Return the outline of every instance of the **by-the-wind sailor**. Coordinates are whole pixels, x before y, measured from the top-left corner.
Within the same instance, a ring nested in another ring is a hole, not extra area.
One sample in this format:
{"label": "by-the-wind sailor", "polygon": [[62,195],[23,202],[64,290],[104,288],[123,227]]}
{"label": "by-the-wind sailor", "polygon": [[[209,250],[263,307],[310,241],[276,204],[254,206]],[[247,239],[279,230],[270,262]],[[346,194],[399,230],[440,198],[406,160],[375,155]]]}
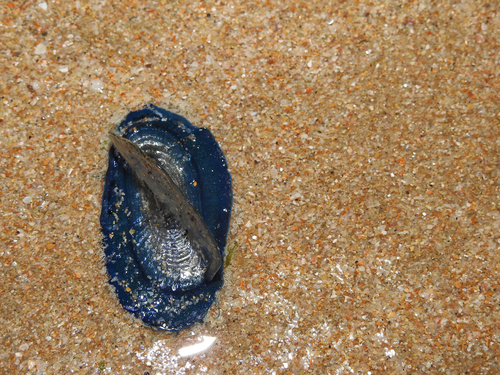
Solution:
{"label": "by-the-wind sailor", "polygon": [[110,135],[113,144],[109,152],[109,162],[102,199],[101,225],[104,238],[107,270],[122,306],[149,325],[172,331],[180,330],[202,320],[213,303],[216,291],[221,288],[223,281],[223,258],[232,202],[231,179],[223,152],[208,129],[195,127],[183,117],[149,104],[144,109],[129,113],[125,120]]}

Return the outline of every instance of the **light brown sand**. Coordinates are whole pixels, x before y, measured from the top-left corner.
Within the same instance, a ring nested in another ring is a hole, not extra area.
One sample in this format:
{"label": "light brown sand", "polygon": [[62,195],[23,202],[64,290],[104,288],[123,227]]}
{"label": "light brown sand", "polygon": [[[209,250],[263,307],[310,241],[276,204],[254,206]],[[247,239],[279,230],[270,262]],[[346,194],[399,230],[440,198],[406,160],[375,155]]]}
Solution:
{"label": "light brown sand", "polygon": [[[499,160],[500,18],[498,3],[486,1],[302,1],[209,2],[131,1],[6,1],[0,2],[0,300],[0,373],[11,374],[406,374],[414,373],[491,374],[499,372],[500,338],[499,312],[500,224]],[[126,112],[150,102],[178,112],[199,126],[208,126],[218,139],[230,165],[234,186],[234,204],[229,244],[237,244],[218,302],[204,322],[174,335],[146,327],[121,308],[109,286],[103,265],[98,216],[109,142],[107,133]],[[180,358],[178,349],[198,342],[203,335],[217,338],[203,354]]]}

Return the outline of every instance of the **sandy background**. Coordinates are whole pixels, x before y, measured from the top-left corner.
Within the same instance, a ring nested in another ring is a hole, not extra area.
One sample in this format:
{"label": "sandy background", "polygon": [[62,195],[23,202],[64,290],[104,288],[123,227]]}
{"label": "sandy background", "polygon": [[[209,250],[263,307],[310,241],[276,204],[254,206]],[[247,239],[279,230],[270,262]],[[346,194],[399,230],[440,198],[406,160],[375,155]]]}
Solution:
{"label": "sandy background", "polygon": [[[500,17],[498,3],[486,1],[301,1],[227,1],[210,2],[130,1],[4,1],[0,1],[0,373],[11,374],[376,374],[396,373],[493,374],[500,370],[499,276],[500,218],[499,163]],[[175,335],[155,330],[133,320],[121,307],[107,284],[100,244],[100,201],[109,145],[108,132],[123,114],[150,102],[179,113],[198,126],[208,126],[220,142],[228,160],[234,183],[234,206],[228,245],[237,243],[218,302],[205,321]],[[178,349],[198,342],[203,335],[217,338],[203,354],[180,358]]]}

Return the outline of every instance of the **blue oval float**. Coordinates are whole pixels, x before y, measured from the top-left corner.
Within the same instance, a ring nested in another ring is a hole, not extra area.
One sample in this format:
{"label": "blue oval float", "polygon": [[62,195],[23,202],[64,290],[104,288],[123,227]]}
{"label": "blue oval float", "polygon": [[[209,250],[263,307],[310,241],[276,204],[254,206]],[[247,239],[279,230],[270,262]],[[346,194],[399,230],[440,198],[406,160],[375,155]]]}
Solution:
{"label": "blue oval float", "polygon": [[223,259],[232,203],[232,190],[231,179],[224,155],[211,132],[205,128],[198,128],[182,117],[153,105],[147,105],[144,109],[129,113],[125,120],[110,134],[113,145],[109,152],[109,162],[102,198],[102,209],[100,219],[104,239],[105,263],[113,286],[123,307],[148,325],[171,331],[177,331],[203,320],[215,299],[215,294],[223,284]]}

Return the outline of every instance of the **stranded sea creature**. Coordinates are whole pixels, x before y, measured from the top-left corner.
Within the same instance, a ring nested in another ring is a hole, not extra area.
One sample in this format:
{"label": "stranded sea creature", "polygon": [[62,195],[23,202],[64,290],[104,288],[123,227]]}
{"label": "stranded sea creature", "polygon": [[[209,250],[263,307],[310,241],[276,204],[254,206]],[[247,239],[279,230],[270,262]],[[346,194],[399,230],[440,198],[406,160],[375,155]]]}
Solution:
{"label": "stranded sea creature", "polygon": [[147,105],[141,110],[129,113],[125,119],[110,135],[113,144],[109,152],[109,161],[102,198],[102,210],[100,218],[106,255],[105,261],[110,280],[123,307],[148,325],[171,331],[177,331],[202,320],[215,300],[215,293],[223,285],[223,259],[232,203],[232,190],[231,179],[224,155],[211,132],[205,128],[198,128],[182,117],[153,105]]}

